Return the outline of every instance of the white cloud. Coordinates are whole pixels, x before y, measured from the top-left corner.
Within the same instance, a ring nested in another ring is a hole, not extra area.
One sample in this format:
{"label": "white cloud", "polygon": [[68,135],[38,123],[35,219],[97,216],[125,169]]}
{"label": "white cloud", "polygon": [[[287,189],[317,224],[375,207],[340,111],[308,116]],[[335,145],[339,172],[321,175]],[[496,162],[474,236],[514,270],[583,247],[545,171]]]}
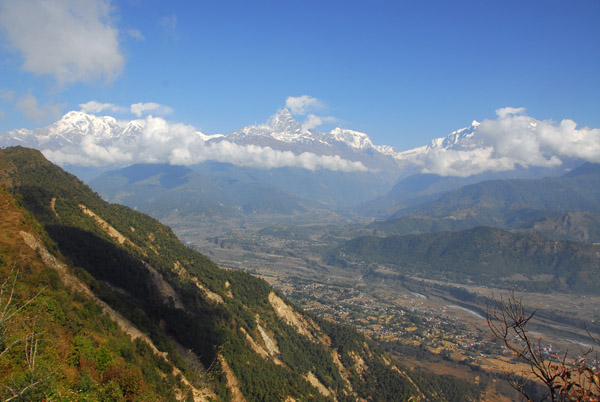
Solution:
{"label": "white cloud", "polygon": [[290,151],[275,150],[269,147],[263,147],[255,145],[241,145],[225,141],[219,141],[206,144],[195,143],[195,147],[175,149],[168,161],[174,164],[193,164],[208,160],[213,160],[232,163],[236,165],[268,168],[295,167],[311,170],[326,169],[336,171],[367,171],[368,169],[360,162],[345,160],[338,156],[320,155],[308,152],[303,153],[298,155]]}
{"label": "white cloud", "polygon": [[514,162],[510,158],[502,157],[496,158],[492,157],[493,152],[493,148],[488,147],[465,151],[459,150],[432,150],[423,158],[419,160],[419,164],[423,165],[422,173],[432,173],[444,176],[453,176],[466,177],[488,171],[501,171],[512,170],[515,166]]}
{"label": "white cloud", "polygon": [[500,108],[496,110],[496,113],[499,118],[504,118],[513,115],[517,115],[522,114],[527,110],[523,107],[516,108],[514,107],[503,107],[505,108]]}
{"label": "white cloud", "polygon": [[445,176],[460,176],[464,177],[488,171],[502,171],[513,170],[519,165],[525,167],[553,167],[560,166],[565,158],[577,158],[592,162],[600,163],[600,129],[587,127],[577,128],[577,123],[567,118],[558,123],[548,120],[540,121],[524,114],[525,108],[503,108],[496,111],[498,118],[494,120],[483,120],[475,130],[474,136],[463,141],[463,146],[453,149],[444,149],[432,147],[418,157],[417,163],[423,166],[423,172],[439,174]]}
{"label": "white cloud", "polygon": [[300,95],[302,96],[294,97],[291,96],[286,99],[286,108],[288,108],[292,114],[302,115],[307,114],[309,110],[317,109],[322,108],[322,103],[317,99],[308,95]]}
{"label": "white cloud", "polygon": [[302,129],[305,130],[310,130],[315,128],[323,124],[323,120],[320,117],[313,114],[309,114],[307,117],[306,121],[302,124]]}
{"label": "white cloud", "polygon": [[302,123],[302,130],[309,130],[314,129],[320,126],[324,123],[333,123],[337,121],[336,117],[328,116],[318,116],[314,114],[309,114],[306,119],[304,123]]}
{"label": "white cloud", "polygon": [[323,104],[317,99],[308,95],[303,95],[295,97],[291,96],[287,98],[285,107],[293,114],[298,115],[307,115],[306,119],[302,124],[302,130],[309,130],[314,129],[320,126],[325,122],[334,122],[338,120],[334,117],[328,116],[327,117],[319,116],[313,113],[309,113],[310,111],[323,108]]}
{"label": "white cloud", "polygon": [[145,114],[152,113],[163,115],[169,114],[173,112],[173,109],[167,106],[152,102],[147,103],[140,103],[132,104],[130,107],[130,112],[138,117],[140,117]]}
{"label": "white cloud", "polygon": [[129,138],[108,146],[97,143],[92,136],[85,136],[81,142],[57,150],[49,149],[42,150],[45,156],[56,163],[63,164],[67,163],[88,166],[99,166],[108,164],[121,165],[136,163],[169,163],[183,165],[189,165],[211,160],[230,163],[241,166],[250,166],[268,168],[274,168],[288,166],[313,170],[326,169],[337,171],[367,171],[368,169],[360,162],[345,160],[338,156],[323,156],[307,152],[298,155],[289,151],[281,151],[255,145],[240,145],[225,140],[205,142],[204,135],[189,125],[169,123],[160,117],[148,116],[142,121],[144,128],[133,141]]}
{"label": "white cloud", "polygon": [[[503,108],[497,110],[497,118],[483,121],[475,125],[471,131],[458,131],[456,135],[468,134],[458,142],[435,140],[432,145],[405,154],[406,161],[419,165],[424,173],[464,177],[489,171],[507,171],[520,167],[559,167],[567,157],[600,163],[600,128],[578,127],[573,120],[565,119],[558,123],[550,120],[541,121],[526,115],[524,108]],[[369,170],[360,162],[350,161],[337,156],[325,156],[307,152],[301,154],[255,145],[242,145],[230,142],[224,137],[211,139],[189,125],[170,123],[159,117],[146,116],[136,121],[134,126],[142,127],[136,136],[136,131],[128,131],[128,136],[108,146],[105,141],[89,136],[60,149],[44,150],[47,157],[57,163],[72,163],[97,166],[106,164],[125,165],[133,163],[168,163],[188,165],[210,160],[233,163],[237,165],[273,168],[288,166],[314,170],[326,169],[349,172]],[[29,94],[17,100],[17,107],[33,119],[42,120],[58,113],[58,107],[51,105],[39,106],[34,96]],[[154,103],[137,103],[129,109],[139,117],[149,112],[170,111],[168,107]],[[98,112],[118,107],[114,104],[91,101],[81,105],[82,110]],[[308,114],[303,128],[315,127],[331,118]],[[450,142],[454,144],[447,148],[442,147]]]}
{"label": "white cloud", "polygon": [[39,124],[48,121],[57,119],[60,115],[60,106],[47,103],[41,106],[38,103],[37,99],[30,92],[17,100],[16,106],[19,111]]}
{"label": "white cloud", "polygon": [[51,75],[61,84],[100,79],[111,81],[121,73],[124,63],[124,58],[119,48],[117,29],[110,24],[110,5],[108,0],[3,0],[0,4],[0,27],[4,32],[9,44],[22,54],[24,60],[23,69],[37,75]]}
{"label": "white cloud", "polygon": [[86,103],[78,105],[84,113],[98,114],[107,111],[115,113],[122,113],[127,111],[127,109],[110,103],[101,103],[93,100]]}

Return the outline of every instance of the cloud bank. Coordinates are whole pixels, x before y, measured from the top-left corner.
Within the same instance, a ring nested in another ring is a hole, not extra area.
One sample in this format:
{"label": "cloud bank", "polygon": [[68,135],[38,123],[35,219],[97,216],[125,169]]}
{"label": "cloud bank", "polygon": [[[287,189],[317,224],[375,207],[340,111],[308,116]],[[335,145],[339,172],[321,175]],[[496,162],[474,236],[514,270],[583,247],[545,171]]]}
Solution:
{"label": "cloud bank", "polygon": [[148,116],[144,119],[136,121],[142,124],[143,128],[133,141],[131,137],[120,139],[110,145],[102,145],[98,139],[91,136],[85,136],[79,143],[56,149],[43,149],[42,151],[47,158],[58,164],[69,164],[85,166],[124,165],[136,163],[169,163],[179,165],[191,165],[210,160],[231,163],[237,165],[267,168],[296,167],[312,170],[325,169],[348,172],[369,170],[360,162],[350,161],[337,156],[319,155],[308,152],[297,154],[290,151],[281,151],[255,145],[240,145],[225,140],[205,142],[206,136],[191,126],[177,123],[170,123],[159,117]]}
{"label": "cloud bank", "polygon": [[[600,128],[578,127],[574,120],[564,119],[558,123],[550,120],[541,121],[526,115],[524,108],[503,108],[496,111],[497,118],[486,120],[454,133],[450,137],[434,140],[431,145],[397,154],[392,150],[384,155],[397,157],[399,166],[419,166],[423,173],[464,177],[491,171],[510,171],[520,166],[551,168],[561,166],[565,160],[570,158],[600,163]],[[313,170],[324,169],[347,172],[366,171],[370,170],[362,163],[345,159],[339,156],[321,155],[309,152],[298,153],[273,149],[267,146],[239,144],[227,140],[227,136],[207,136],[188,125],[169,122],[163,118],[148,116],[130,122],[112,120],[112,127],[122,127],[115,132],[96,136],[87,133],[73,142],[42,146],[42,150],[49,159],[57,163],[90,166],[112,165],[121,166],[136,163],[168,163],[182,165],[191,165],[210,160],[231,163],[236,165],[268,168],[295,167]],[[149,112],[155,112],[168,107],[155,103],[137,103],[128,109],[139,116]],[[92,101],[80,105],[83,111],[98,112],[119,107],[112,104]],[[325,119],[309,113],[302,128],[308,129],[320,125]],[[32,98],[23,100],[23,107],[29,106],[33,115],[42,109]],[[45,144],[50,144],[48,133],[43,133]]]}
{"label": "cloud bank", "polygon": [[60,85],[82,81],[87,82],[99,79],[112,80],[120,74],[124,65],[124,58],[119,48],[118,37],[118,30],[111,25],[110,16],[110,3],[105,0],[2,0],[0,4],[0,26],[9,44],[23,56],[23,69],[37,75],[49,75],[54,77]]}
{"label": "cloud bank", "polygon": [[447,149],[430,147],[422,154],[416,157],[416,163],[422,166],[423,173],[432,173],[444,176],[457,176],[464,177],[489,171],[501,171],[514,170],[517,166],[530,167],[553,167],[560,166],[565,158],[576,158],[600,164],[600,129],[587,127],[579,128],[573,120],[565,119],[558,123],[548,120],[540,121],[524,114],[526,109],[509,107],[496,110],[498,118],[494,120],[484,120],[474,130],[473,136],[464,140],[459,147]]}

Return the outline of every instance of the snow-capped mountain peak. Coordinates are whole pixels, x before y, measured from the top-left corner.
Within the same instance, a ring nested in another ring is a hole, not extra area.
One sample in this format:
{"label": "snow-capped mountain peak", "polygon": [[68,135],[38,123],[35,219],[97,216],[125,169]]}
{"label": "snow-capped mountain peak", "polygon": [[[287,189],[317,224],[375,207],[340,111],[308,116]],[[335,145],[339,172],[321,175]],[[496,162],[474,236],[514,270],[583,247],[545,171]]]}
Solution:
{"label": "snow-capped mountain peak", "polygon": [[475,135],[480,124],[478,121],[474,120],[471,125],[454,131],[445,137],[437,138],[431,141],[430,145],[425,148],[427,149],[458,149],[471,148],[474,146],[473,141],[475,139]]}
{"label": "snow-capped mountain peak", "polygon": [[348,147],[355,150],[362,150],[370,148],[377,148],[372,142],[368,135],[364,133],[338,127],[332,130],[328,133],[323,133],[313,129],[308,130],[302,127],[304,126],[294,118],[288,109],[282,109],[270,118],[266,124],[252,126],[248,126],[226,137],[228,141],[246,143],[252,140],[260,137],[262,142],[274,140],[282,143],[312,145],[334,147],[343,144]]}
{"label": "snow-capped mountain peak", "polygon": [[72,111],[67,113],[58,121],[51,126],[55,132],[67,132],[75,130],[81,133],[87,133],[92,131],[96,133],[109,131],[119,126],[117,120],[109,116],[104,116],[100,117],[82,112],[78,111]]}
{"label": "snow-capped mountain peak", "polygon": [[227,136],[226,139],[231,142],[248,143],[254,141],[258,141],[262,143],[274,140],[284,143],[305,143],[315,140],[314,131],[304,130],[301,123],[294,119],[289,110],[284,108],[270,118],[266,124],[247,126]]}
{"label": "snow-capped mountain peak", "polygon": [[65,141],[70,144],[79,137],[90,136],[104,140],[110,140],[120,135],[123,129],[123,124],[119,122],[114,118],[109,116],[97,116],[78,111],[72,111],[65,114],[61,119],[45,129],[40,129],[37,134],[48,141],[52,140],[57,141]]}
{"label": "snow-capped mountain peak", "polygon": [[367,134],[360,132],[352,130],[336,127],[335,129],[331,130],[329,134],[333,140],[344,143],[352,148],[359,149],[364,149],[373,147],[373,143]]}
{"label": "snow-capped mountain peak", "polygon": [[[476,148],[479,140],[477,134],[479,124],[476,120],[469,126],[453,132],[448,136],[433,140],[429,145],[398,153],[392,146],[375,145],[366,133],[338,127],[328,132],[321,132],[315,129],[306,129],[300,121],[296,120],[286,108],[280,110],[265,123],[245,127],[228,135],[206,135],[190,127],[164,122],[152,122],[149,127],[149,119],[122,121],[109,116],[98,116],[78,111],[68,112],[59,120],[49,126],[33,130],[14,130],[0,135],[0,146],[18,145],[29,146],[57,154],[69,163],[73,160],[102,159],[98,164],[106,160],[121,160],[130,161],[143,153],[138,148],[149,147],[149,152],[155,152],[155,142],[167,141],[178,147],[201,141],[211,148],[200,147],[197,149],[229,149],[227,144],[217,145],[223,141],[244,146],[250,145],[300,155],[336,156],[345,160],[360,163],[370,169],[396,170],[408,166],[429,152],[444,149],[466,150]],[[173,158],[193,154],[176,148]],[[161,160],[149,156],[144,160]],[[172,139],[180,138],[181,142]]]}
{"label": "snow-capped mountain peak", "polygon": [[280,133],[291,133],[298,134],[302,132],[302,124],[295,120],[291,114],[288,109],[284,108],[276,114],[272,116],[267,125],[275,132]]}

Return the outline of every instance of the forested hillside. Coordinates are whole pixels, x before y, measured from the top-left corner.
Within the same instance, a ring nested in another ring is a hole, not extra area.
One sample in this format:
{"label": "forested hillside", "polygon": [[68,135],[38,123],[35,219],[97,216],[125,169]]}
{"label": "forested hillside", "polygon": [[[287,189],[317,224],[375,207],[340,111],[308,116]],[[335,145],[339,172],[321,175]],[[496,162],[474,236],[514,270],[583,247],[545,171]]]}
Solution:
{"label": "forested hillside", "polygon": [[350,266],[354,265],[365,268],[380,264],[384,264],[400,274],[439,279],[448,279],[460,282],[493,283],[497,286],[511,288],[516,285],[524,289],[573,291],[595,293],[600,279],[600,259],[597,246],[567,241],[557,241],[533,235],[520,235],[489,227],[477,227],[477,228],[454,232],[444,232],[416,235],[379,237],[367,236],[351,240],[329,253],[328,260],[332,263]]}
{"label": "forested hillside", "polygon": [[114,320],[122,317],[90,295],[89,288],[81,278],[85,278],[87,284],[96,288],[104,286],[80,269],[67,267],[63,258],[52,256],[57,253],[56,244],[50,239],[41,226],[11,195],[0,189],[0,206],[2,213],[0,224],[0,280],[2,284],[0,326],[0,400],[7,400],[88,400],[174,400],[195,394],[199,398],[203,392],[190,386],[184,378],[192,373],[188,370],[182,375],[175,366],[184,367],[174,359],[167,360],[163,355],[154,352],[152,344],[142,337],[132,340]]}
{"label": "forested hillside", "polygon": [[[451,377],[424,376],[394,364],[367,339],[351,329],[303,314],[263,281],[240,271],[222,270],[204,256],[184,246],[169,229],[148,216],[119,205],[108,204],[77,179],[47,161],[38,151],[17,147],[0,151],[0,182],[3,202],[11,212],[10,219],[3,217],[1,234],[2,280],[15,284],[14,307],[30,303],[14,315],[19,325],[12,325],[10,336],[19,341],[0,357],[0,380],[3,385],[20,384],[24,400],[58,400],[66,398],[76,400],[147,400],[192,399],[288,401],[301,400],[407,400],[413,397],[429,400],[478,400],[477,388]],[[37,346],[37,368],[31,369],[30,358],[20,359],[23,350],[33,344]],[[3,335],[3,345],[11,341]]]}
{"label": "forested hillside", "polygon": [[[600,211],[600,164],[586,163],[563,177],[549,177],[541,179],[531,179],[491,180],[465,186],[459,189],[446,192],[439,199],[399,211],[387,220],[374,223],[371,228],[381,234],[412,234],[466,229],[478,226],[490,226],[510,230],[521,230],[551,236],[555,238],[591,242],[598,242],[598,215]],[[572,214],[571,219],[565,223],[563,214]],[[548,225],[555,225],[557,230]]]}

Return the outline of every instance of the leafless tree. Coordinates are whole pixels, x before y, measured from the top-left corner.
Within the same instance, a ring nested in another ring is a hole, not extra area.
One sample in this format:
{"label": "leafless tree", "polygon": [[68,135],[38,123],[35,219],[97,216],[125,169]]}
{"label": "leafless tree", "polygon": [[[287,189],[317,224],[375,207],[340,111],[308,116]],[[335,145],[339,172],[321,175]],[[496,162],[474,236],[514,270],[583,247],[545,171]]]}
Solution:
{"label": "leafless tree", "polygon": [[[526,389],[526,384],[531,380],[539,382],[545,387],[546,393],[541,400],[554,402],[571,401],[600,402],[600,385],[598,360],[590,364],[590,358],[594,352],[593,347],[583,352],[581,357],[574,361],[568,360],[567,352],[559,359],[553,359],[546,355],[542,346],[541,339],[534,340],[526,327],[536,312],[527,312],[521,300],[512,293],[507,300],[501,299],[497,301],[495,307],[487,310],[487,323],[493,337],[501,341],[506,349],[513,353],[517,358],[527,364],[528,368],[519,372],[512,372],[508,373],[510,385],[524,397],[528,402],[536,402]],[[600,345],[598,339],[593,337],[588,331],[589,336],[596,344]]]}
{"label": "leafless tree", "polygon": [[15,300],[15,290],[19,274],[16,261],[12,266],[8,275],[0,286],[0,360],[4,357],[12,350],[22,343],[24,346],[24,356],[29,376],[29,381],[24,384],[22,383],[8,382],[1,384],[5,392],[2,400],[6,402],[17,399],[33,388],[39,385],[42,380],[41,377],[36,376],[36,359],[39,345],[40,335],[34,331],[28,333],[23,337],[15,336],[17,318],[21,312],[39,296],[44,289],[34,296],[19,304]]}

